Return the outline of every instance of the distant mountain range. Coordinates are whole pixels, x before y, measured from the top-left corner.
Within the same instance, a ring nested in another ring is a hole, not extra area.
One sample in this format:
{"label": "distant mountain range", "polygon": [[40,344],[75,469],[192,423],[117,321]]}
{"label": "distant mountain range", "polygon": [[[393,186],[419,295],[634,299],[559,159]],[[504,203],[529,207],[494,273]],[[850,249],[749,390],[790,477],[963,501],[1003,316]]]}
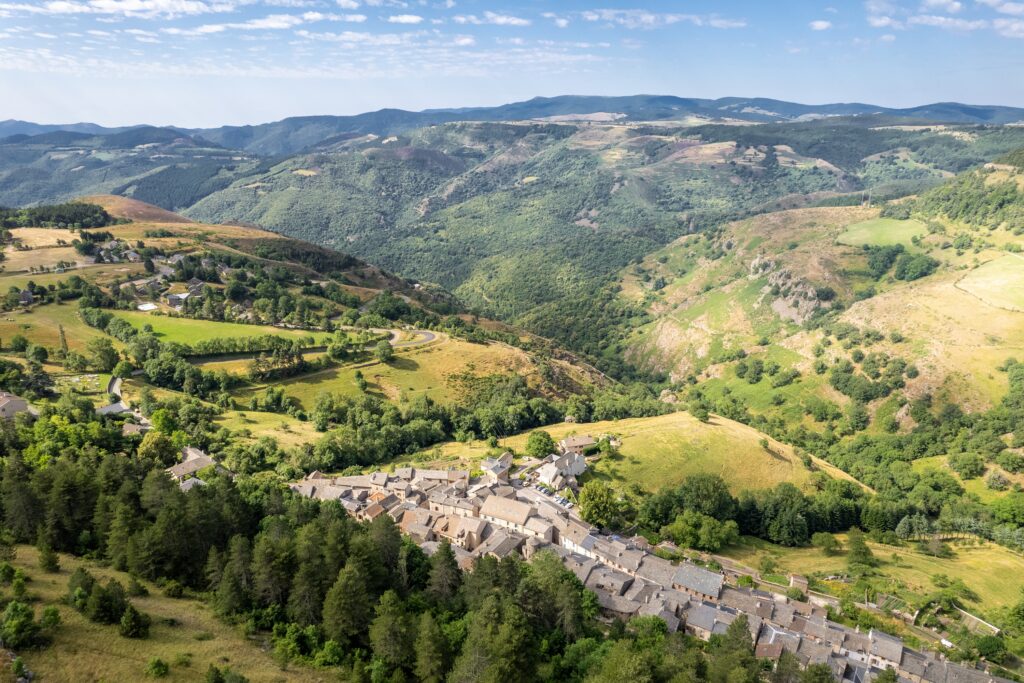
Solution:
{"label": "distant mountain range", "polygon": [[[972,124],[1002,124],[1024,122],[1024,109],[1004,106],[980,106],[949,102],[900,109],[860,103],[843,103],[808,105],[765,98],[732,98],[706,99],[651,95],[617,97],[577,96],[543,97],[492,107],[433,109],[416,112],[397,109],[387,109],[348,116],[315,116],[293,117],[265,124],[197,129],[175,128],[170,129],[225,147],[262,155],[288,155],[307,149],[335,137],[367,134],[388,135],[452,121],[506,121],[603,113],[616,114],[626,120],[664,120],[699,117],[715,120],[736,120],[762,123],[796,121],[835,116],[876,116],[935,123]],[[8,120],[0,122],[0,138],[69,132],[92,136],[122,134],[139,126],[108,128],[91,123],[47,124]]]}

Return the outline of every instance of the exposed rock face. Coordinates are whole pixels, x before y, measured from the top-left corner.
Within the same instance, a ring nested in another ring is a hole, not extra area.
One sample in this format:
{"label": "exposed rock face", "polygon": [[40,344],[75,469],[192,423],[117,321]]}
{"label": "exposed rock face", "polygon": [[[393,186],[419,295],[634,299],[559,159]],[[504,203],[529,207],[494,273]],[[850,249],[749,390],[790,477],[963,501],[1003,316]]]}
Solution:
{"label": "exposed rock face", "polygon": [[782,318],[801,325],[818,309],[825,305],[818,297],[815,287],[809,282],[795,275],[786,268],[780,268],[776,262],[763,256],[758,256],[751,263],[749,269],[749,278],[754,279],[767,275],[767,284],[763,291],[774,297],[771,306],[773,311]]}

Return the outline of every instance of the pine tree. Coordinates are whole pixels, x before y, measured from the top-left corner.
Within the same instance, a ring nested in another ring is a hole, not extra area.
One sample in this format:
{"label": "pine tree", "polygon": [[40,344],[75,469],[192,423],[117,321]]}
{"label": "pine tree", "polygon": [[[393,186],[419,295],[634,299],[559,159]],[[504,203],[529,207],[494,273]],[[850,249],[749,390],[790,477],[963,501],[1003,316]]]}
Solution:
{"label": "pine tree", "polygon": [[412,637],[409,620],[401,599],[395,591],[389,590],[382,595],[376,609],[376,616],[370,626],[369,631],[370,642],[375,656],[393,667],[402,667],[409,661],[411,654]]}
{"label": "pine tree", "polygon": [[115,511],[106,540],[106,554],[114,568],[122,571],[126,569],[128,564],[128,553],[129,543],[132,536],[135,516],[128,505],[120,504]]}
{"label": "pine tree", "polygon": [[252,569],[253,585],[253,592],[259,603],[265,606],[284,603],[296,570],[292,528],[283,521],[272,524],[259,535],[253,549]]}
{"label": "pine tree", "polygon": [[369,536],[386,571],[389,571],[396,566],[402,544],[401,533],[390,515],[380,515],[371,522]]}
{"label": "pine tree", "polygon": [[357,641],[372,619],[373,609],[368,585],[364,575],[359,567],[351,561],[340,571],[338,577],[326,596],[323,608],[323,627],[327,637],[341,644],[345,644]]}
{"label": "pine tree", "polygon": [[800,663],[794,654],[787,650],[783,650],[770,677],[770,683],[797,683],[800,678]]}
{"label": "pine tree", "polygon": [[449,542],[446,538],[441,543],[437,550],[430,560],[430,571],[427,589],[427,593],[439,603],[444,604],[451,600],[457,593],[461,584],[461,572]]}
{"label": "pine tree", "polygon": [[432,614],[428,611],[423,613],[420,619],[417,636],[414,647],[415,659],[414,672],[417,678],[424,683],[443,683],[449,663],[448,643]]}
{"label": "pine tree", "polygon": [[848,546],[847,561],[850,566],[862,565],[867,566],[873,566],[875,563],[875,559],[871,550],[867,545],[863,532],[855,528],[850,530],[848,537]]}
{"label": "pine tree", "polygon": [[228,554],[214,598],[215,609],[221,614],[226,615],[236,614],[248,609],[251,603],[251,587],[252,583],[250,571],[251,561],[248,540],[243,536],[237,535],[232,538],[229,544]]}
{"label": "pine tree", "polygon": [[18,542],[28,542],[33,538],[39,524],[42,507],[35,494],[29,478],[29,470],[16,452],[7,458],[7,465],[4,471],[2,486],[3,517],[5,524]]}
{"label": "pine tree", "polygon": [[305,625],[319,624],[326,590],[326,562],[321,551],[320,528],[318,524],[309,524],[299,530],[296,541],[296,554],[297,566],[288,599],[287,614],[292,621]]}
{"label": "pine tree", "polygon": [[44,571],[50,573],[56,573],[60,570],[59,558],[43,529],[40,527],[37,540],[38,559],[39,567]]}
{"label": "pine tree", "polygon": [[226,569],[222,576],[213,600],[216,611],[222,615],[231,615],[241,613],[249,607],[249,594],[244,588],[237,572]]}
{"label": "pine tree", "polygon": [[137,639],[143,639],[148,637],[150,624],[151,621],[149,616],[138,611],[130,602],[126,607],[120,620],[119,631],[123,637]]}
{"label": "pine tree", "polygon": [[59,342],[60,346],[61,356],[62,357],[66,356],[68,352],[68,346],[67,342],[64,328],[62,324],[58,324],[59,332]]}
{"label": "pine tree", "polygon": [[225,559],[217,547],[213,546],[209,551],[203,574],[210,589],[215,590],[219,586],[223,572],[225,563]]}

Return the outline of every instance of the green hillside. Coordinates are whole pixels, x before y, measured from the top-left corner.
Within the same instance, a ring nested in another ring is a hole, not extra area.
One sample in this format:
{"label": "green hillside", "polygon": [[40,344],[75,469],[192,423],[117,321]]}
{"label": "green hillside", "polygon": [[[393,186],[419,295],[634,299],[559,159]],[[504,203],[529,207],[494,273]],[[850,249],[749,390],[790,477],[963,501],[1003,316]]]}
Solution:
{"label": "green hillside", "polygon": [[[727,126],[696,127],[662,122],[655,124],[570,124],[452,123],[385,137],[357,136],[249,173],[192,206],[188,215],[207,221],[242,220],[351,252],[403,275],[442,284],[473,309],[516,323],[600,358],[607,367],[619,367],[618,330],[635,319],[636,311],[618,304],[605,286],[615,271],[682,236],[765,207],[799,206],[877,186],[897,195],[939,183],[949,171],[1003,154],[1024,139],[1011,129],[977,130],[959,137],[910,128],[870,128],[848,122],[755,127],[757,131]],[[830,145],[815,143],[825,135]]]}

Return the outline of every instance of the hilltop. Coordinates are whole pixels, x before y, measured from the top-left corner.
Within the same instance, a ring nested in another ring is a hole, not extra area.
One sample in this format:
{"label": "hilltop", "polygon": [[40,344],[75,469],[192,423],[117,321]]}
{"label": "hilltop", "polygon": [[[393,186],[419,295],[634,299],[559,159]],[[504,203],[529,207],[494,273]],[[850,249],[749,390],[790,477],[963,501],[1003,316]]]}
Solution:
{"label": "hilltop", "polygon": [[[347,116],[326,115],[293,117],[274,122],[250,125],[178,130],[203,137],[224,146],[262,155],[295,154],[330,137],[368,134],[392,135],[423,127],[455,121],[500,121],[560,118],[564,120],[612,118],[633,121],[700,119],[707,121],[738,121],[755,123],[803,121],[829,117],[882,116],[914,122],[965,124],[1004,124],[1024,121],[1024,109],[991,105],[971,105],[953,102],[935,103],[906,108],[893,108],[864,103],[834,103],[811,105],[757,97],[689,98],[666,95],[600,96],[563,95],[552,97],[537,97],[524,101],[489,107],[440,108],[421,111],[386,109]],[[90,123],[61,124],[40,124],[24,121],[0,121],[0,138],[18,135],[32,136],[61,131],[97,135],[112,135],[148,126],[105,127]]]}
{"label": "hilltop", "polygon": [[[721,224],[770,211],[901,197],[937,186],[959,171],[992,161],[1024,144],[1024,128],[968,123],[924,123],[859,109],[854,116],[810,116],[776,102],[733,100],[714,103],[723,119],[684,114],[685,105],[658,98],[619,101],[547,100],[509,106],[492,116],[510,120],[466,120],[486,115],[458,110],[429,113],[439,120],[419,123],[390,112],[409,124],[385,130],[369,124],[336,134],[322,118],[294,122],[303,140],[302,151],[270,156],[232,147],[248,145],[243,139],[219,138],[212,132],[140,127],[106,135],[60,131],[8,138],[0,144],[0,203],[15,205],[97,194],[114,194],[156,205],[202,223],[251,225],[348,253],[391,272],[450,291],[467,310],[555,340],[621,377],[633,372],[622,360],[621,332],[639,321],[639,312],[614,295],[615,278],[623,268],[686,235],[711,231]],[[633,102],[628,116],[572,112]],[[247,131],[255,135],[288,135],[271,128]]]}

